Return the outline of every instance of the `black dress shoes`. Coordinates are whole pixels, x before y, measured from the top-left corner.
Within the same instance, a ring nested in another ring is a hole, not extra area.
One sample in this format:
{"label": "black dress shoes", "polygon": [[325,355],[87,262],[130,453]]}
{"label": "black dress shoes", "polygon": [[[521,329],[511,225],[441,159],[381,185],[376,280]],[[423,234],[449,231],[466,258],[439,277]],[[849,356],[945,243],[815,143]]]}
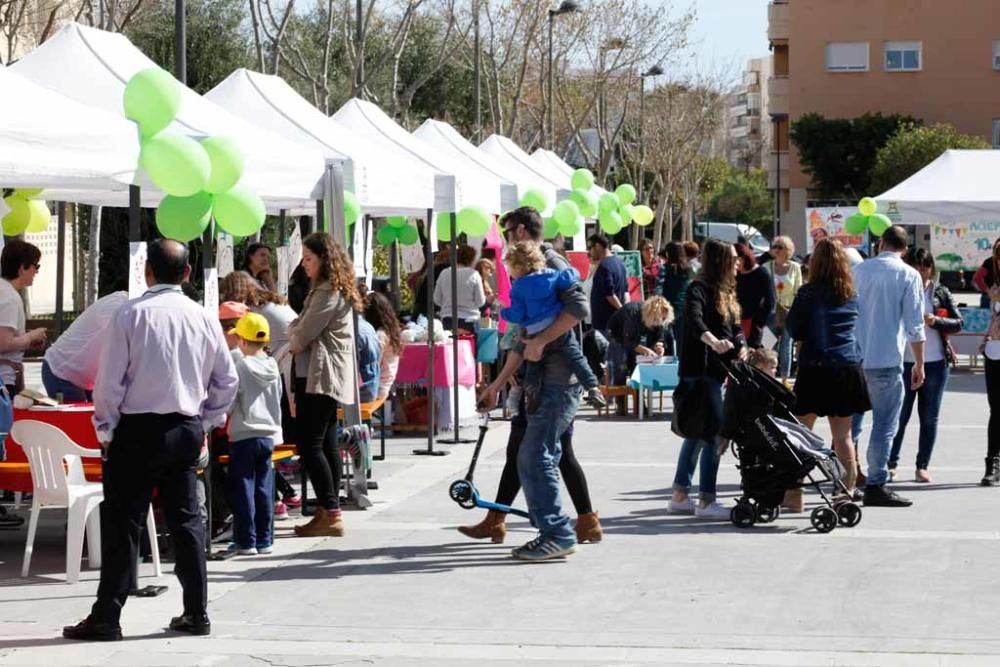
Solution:
{"label": "black dress shoes", "polygon": [[169,627],[172,630],[198,636],[210,635],[211,629],[211,624],[207,614],[186,614],[181,616],[172,618]]}
{"label": "black dress shoes", "polygon": [[120,624],[96,621],[89,616],[79,623],[73,626],[67,626],[63,628],[63,637],[69,639],[75,640],[96,641],[115,641],[122,640],[122,634]]}
{"label": "black dress shoes", "polygon": [[912,505],[912,501],[902,497],[893,491],[888,491],[885,486],[866,486],[864,494],[864,506],[869,507],[908,507]]}

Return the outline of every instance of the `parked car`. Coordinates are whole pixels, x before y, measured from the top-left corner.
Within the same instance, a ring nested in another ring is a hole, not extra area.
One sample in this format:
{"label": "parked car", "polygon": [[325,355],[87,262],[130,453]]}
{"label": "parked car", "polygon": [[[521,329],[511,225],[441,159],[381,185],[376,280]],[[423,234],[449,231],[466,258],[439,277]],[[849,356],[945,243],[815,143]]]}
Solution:
{"label": "parked car", "polygon": [[694,232],[695,240],[702,244],[707,239],[711,238],[735,244],[740,236],[745,237],[755,254],[759,255],[769,251],[771,242],[753,226],[736,223],[716,222],[705,221],[695,223]]}

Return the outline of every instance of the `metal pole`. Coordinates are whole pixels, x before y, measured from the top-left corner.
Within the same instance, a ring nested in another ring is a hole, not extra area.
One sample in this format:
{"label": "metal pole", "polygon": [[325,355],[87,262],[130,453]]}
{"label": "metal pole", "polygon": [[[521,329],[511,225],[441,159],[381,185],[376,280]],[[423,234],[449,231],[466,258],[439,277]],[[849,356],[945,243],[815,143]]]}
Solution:
{"label": "metal pole", "polygon": [[364,34],[363,27],[363,0],[357,0],[356,5],[356,47],[358,51],[358,58],[356,87],[358,91],[358,97],[364,100],[364,76],[364,50],[362,43]]}
{"label": "metal pole", "polygon": [[474,22],[474,76],[475,98],[475,130],[476,144],[482,140],[481,105],[481,75],[480,32],[479,0],[474,0],[473,4]]}
{"label": "metal pole", "polygon": [[129,219],[128,234],[130,242],[138,242],[142,241],[140,218],[141,214],[140,187],[136,185],[129,185]]}
{"label": "metal pole", "polygon": [[780,120],[775,119],[775,155],[776,159],[775,170],[776,181],[775,196],[775,231],[774,236],[779,236],[781,231],[781,186],[780,163]]}
{"label": "metal pole", "polygon": [[400,310],[400,283],[399,260],[399,245],[398,241],[394,241],[390,247],[389,269],[390,275],[390,296],[394,311],[398,314]]}
{"label": "metal pole", "polygon": [[416,449],[412,452],[417,455],[444,456],[450,452],[434,449],[435,424],[434,367],[435,354],[434,337],[434,286],[435,280],[433,264],[434,254],[432,248],[433,240],[431,236],[431,231],[434,209],[427,209],[425,227],[426,240],[425,253],[425,281],[427,285],[427,289],[428,351],[427,392],[427,449]]}
{"label": "metal pole", "polygon": [[57,255],[56,278],[57,285],[56,296],[55,328],[58,336],[63,331],[64,309],[65,254],[66,244],[66,203],[57,201],[58,226],[57,233]]}
{"label": "metal pole", "polygon": [[546,133],[546,146],[551,151],[553,147],[554,124],[553,119],[553,92],[554,88],[553,57],[553,34],[554,12],[550,10],[548,13],[548,80],[547,103],[548,130]]}
{"label": "metal pole", "polygon": [[639,163],[638,186],[638,200],[645,203],[644,196],[644,174],[645,148],[643,140],[644,130],[644,111],[645,89],[645,77],[640,75],[640,93],[639,126],[638,134],[639,144]]}
{"label": "metal pole", "polygon": [[316,201],[316,215],[314,220],[310,227],[310,233],[317,231],[325,231],[324,203],[322,199]]}
{"label": "metal pole", "polygon": [[452,393],[453,405],[452,412],[454,427],[453,439],[448,441],[453,444],[470,443],[475,441],[466,439],[460,439],[460,415],[459,402],[458,359],[459,355],[458,350],[459,323],[457,302],[458,296],[457,267],[458,269],[457,219],[456,212],[449,214],[451,243],[450,254],[451,291],[452,345],[453,384]]}
{"label": "metal pole", "polygon": [[175,76],[181,83],[186,85],[187,82],[186,73],[186,5],[185,0],[175,0]]}

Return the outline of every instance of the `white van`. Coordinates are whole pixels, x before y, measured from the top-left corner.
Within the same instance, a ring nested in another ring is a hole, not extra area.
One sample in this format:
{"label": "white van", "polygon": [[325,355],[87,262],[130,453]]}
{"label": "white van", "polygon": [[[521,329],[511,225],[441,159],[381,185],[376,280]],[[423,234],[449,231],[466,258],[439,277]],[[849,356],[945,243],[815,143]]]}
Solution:
{"label": "white van", "polygon": [[736,243],[739,236],[746,237],[753,251],[757,256],[770,250],[770,242],[753,226],[738,223],[716,222],[705,221],[695,223],[694,232],[694,239],[700,243],[710,238],[732,243]]}

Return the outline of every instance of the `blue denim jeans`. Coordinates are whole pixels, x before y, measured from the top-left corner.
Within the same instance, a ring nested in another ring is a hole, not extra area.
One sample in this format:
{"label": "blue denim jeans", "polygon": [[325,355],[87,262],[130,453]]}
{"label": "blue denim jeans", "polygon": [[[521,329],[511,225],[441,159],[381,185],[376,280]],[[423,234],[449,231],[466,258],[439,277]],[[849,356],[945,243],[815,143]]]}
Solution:
{"label": "blue denim jeans", "polygon": [[517,468],[531,520],[543,538],[575,541],[574,532],[570,524],[570,518],[563,512],[560,494],[559,465],[562,453],[560,437],[569,426],[577,412],[581,395],[581,386],[546,383],[540,388],[538,409],[527,415],[527,426],[517,457]]}
{"label": "blue denim jeans", "polygon": [[720,460],[720,441],[716,439],[709,441],[702,439],[695,439],[687,438],[683,440],[672,490],[689,494],[695,469],[700,463],[699,486],[699,499],[705,503],[713,502],[716,498],[716,483]]}
{"label": "blue denim jeans", "polygon": [[91,392],[85,390],[59,377],[54,374],[46,361],[43,361],[41,372],[43,385],[48,396],[54,399],[61,393],[64,402],[69,403],[89,402],[93,399]]}
{"label": "blue denim jeans", "polygon": [[791,338],[785,329],[778,330],[776,317],[773,312],[769,318],[768,325],[778,339],[777,347],[778,359],[778,376],[784,378],[790,377],[791,371],[793,347]]}
{"label": "blue denim jeans", "polygon": [[270,438],[253,438],[230,443],[230,459],[227,482],[234,522],[233,527],[234,540],[240,549],[271,547],[273,539],[271,534],[273,515],[273,471],[271,458],[275,442]]}
{"label": "blue denim jeans", "polygon": [[913,364],[905,362],[902,375],[905,394],[900,416],[898,430],[894,440],[888,464],[890,470],[897,467],[907,424],[911,416],[914,402],[916,401],[920,427],[918,452],[916,458],[916,469],[928,469],[937,434],[939,414],[945,389],[950,373],[947,361],[925,362],[925,382],[916,392],[909,388]]}
{"label": "blue denim jeans", "polygon": [[625,384],[627,380],[628,355],[626,349],[619,343],[613,340],[608,336],[609,349],[608,350],[608,372],[610,384],[616,386],[621,386]]}
{"label": "blue denim jeans", "polygon": [[864,425],[864,413],[857,413],[852,416],[851,433],[852,440],[857,448],[858,443],[859,444]]}
{"label": "blue denim jeans", "polygon": [[902,366],[889,368],[865,369],[866,380],[872,407],[872,424],[867,455],[868,472],[867,479],[867,486],[882,486],[888,481],[888,462],[893,441],[897,431],[904,398],[904,385],[902,379]]}

